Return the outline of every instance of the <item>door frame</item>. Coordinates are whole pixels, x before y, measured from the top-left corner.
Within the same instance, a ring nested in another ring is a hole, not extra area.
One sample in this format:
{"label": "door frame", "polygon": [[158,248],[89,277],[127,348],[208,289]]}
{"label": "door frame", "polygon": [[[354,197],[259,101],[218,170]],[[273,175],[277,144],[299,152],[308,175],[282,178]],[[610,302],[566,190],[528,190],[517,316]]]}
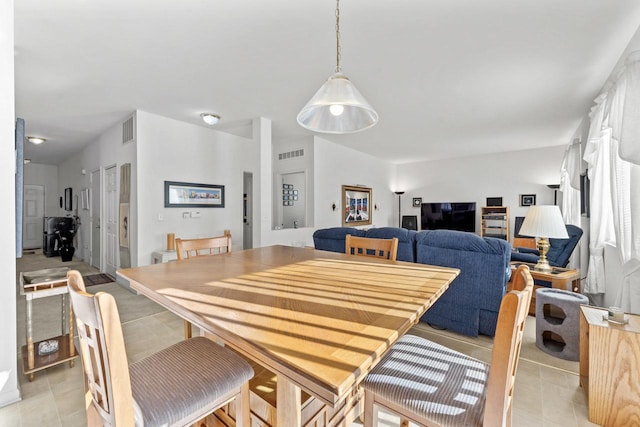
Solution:
{"label": "door frame", "polygon": [[[89,236],[91,250],[90,251],[89,264],[93,266],[94,249],[93,228],[94,227],[93,220],[94,213],[93,210],[93,202],[97,196],[99,201],[98,218],[100,224],[99,239],[98,245],[100,254],[97,267],[102,273],[104,264],[103,257],[104,252],[103,247],[104,239],[102,234],[103,232],[102,226],[103,214],[102,210],[103,206],[103,190],[102,192],[103,184],[104,168],[100,167],[91,171],[90,180],[90,186],[91,190],[89,208],[90,208],[89,215],[89,225],[90,229]],[[95,173],[98,173],[98,183],[99,193],[95,195],[93,178]]]}

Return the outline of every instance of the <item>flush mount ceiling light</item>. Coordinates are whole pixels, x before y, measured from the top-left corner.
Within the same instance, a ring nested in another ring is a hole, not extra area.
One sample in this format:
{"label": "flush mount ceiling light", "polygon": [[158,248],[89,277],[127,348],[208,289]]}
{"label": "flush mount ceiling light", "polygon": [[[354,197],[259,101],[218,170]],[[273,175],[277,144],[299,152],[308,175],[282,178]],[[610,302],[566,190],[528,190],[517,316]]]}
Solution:
{"label": "flush mount ceiling light", "polygon": [[46,139],[41,137],[29,136],[27,136],[28,141],[32,143],[37,145],[42,143],[46,141]]}
{"label": "flush mount ceiling light", "polygon": [[200,115],[202,119],[206,124],[210,125],[214,125],[219,122],[221,118],[220,116],[215,114],[209,113],[202,113]]}
{"label": "flush mount ceiling light", "polygon": [[341,71],[340,62],[341,58],[340,35],[340,17],[339,0],[336,0],[336,66],[335,71],[298,114],[297,121],[304,128],[321,133],[338,134],[344,134],[362,131],[374,126],[378,121],[378,114],[351,82]]}

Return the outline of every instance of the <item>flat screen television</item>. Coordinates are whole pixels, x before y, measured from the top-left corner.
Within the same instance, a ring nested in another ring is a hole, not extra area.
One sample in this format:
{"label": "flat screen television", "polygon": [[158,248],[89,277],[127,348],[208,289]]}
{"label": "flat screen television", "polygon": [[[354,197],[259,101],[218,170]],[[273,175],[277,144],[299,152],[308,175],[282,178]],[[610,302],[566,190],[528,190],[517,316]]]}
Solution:
{"label": "flat screen television", "polygon": [[421,208],[421,226],[422,230],[446,229],[470,232],[475,232],[476,210],[476,203],[454,203],[448,202],[446,203],[422,203]]}

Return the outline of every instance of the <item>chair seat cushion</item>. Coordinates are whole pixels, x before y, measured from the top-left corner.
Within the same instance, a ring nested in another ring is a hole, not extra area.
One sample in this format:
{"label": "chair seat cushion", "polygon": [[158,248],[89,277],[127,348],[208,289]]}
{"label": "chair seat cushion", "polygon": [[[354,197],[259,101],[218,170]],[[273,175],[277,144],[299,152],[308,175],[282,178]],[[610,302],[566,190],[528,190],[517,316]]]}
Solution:
{"label": "chair seat cushion", "polygon": [[137,426],[141,415],[145,427],[172,425],[177,422],[205,410],[216,400],[249,380],[253,375],[253,370],[247,362],[235,353],[202,336],[180,342],[131,365],[130,370],[131,383]]}
{"label": "chair seat cushion", "polygon": [[367,393],[372,393],[383,399],[406,409],[408,413],[423,417],[425,424],[429,422],[444,426],[482,426],[485,402],[485,396],[489,372],[488,364],[417,336],[405,335],[396,342],[372,371],[368,374],[363,382],[363,386]]}

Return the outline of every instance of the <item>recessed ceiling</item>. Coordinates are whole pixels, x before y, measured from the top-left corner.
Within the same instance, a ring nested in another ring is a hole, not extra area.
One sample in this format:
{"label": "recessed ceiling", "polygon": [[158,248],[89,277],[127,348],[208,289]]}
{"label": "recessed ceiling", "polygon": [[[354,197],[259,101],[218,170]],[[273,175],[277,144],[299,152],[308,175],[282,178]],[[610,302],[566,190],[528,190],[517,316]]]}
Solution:
{"label": "recessed ceiling", "polygon": [[[33,162],[57,164],[137,109],[203,126],[199,113],[213,110],[229,123],[261,116],[271,119],[274,141],[312,135],[295,122],[300,109],[335,69],[334,1],[258,0],[179,1],[157,0],[70,1],[21,0],[15,2],[15,47],[16,115],[26,120],[27,133],[45,136],[47,143],[24,149]],[[397,163],[567,144],[640,23],[640,3],[636,0],[454,0],[408,0],[402,1],[346,0],[341,3],[342,69],[381,116],[377,126],[359,134],[326,136],[330,140]]]}

